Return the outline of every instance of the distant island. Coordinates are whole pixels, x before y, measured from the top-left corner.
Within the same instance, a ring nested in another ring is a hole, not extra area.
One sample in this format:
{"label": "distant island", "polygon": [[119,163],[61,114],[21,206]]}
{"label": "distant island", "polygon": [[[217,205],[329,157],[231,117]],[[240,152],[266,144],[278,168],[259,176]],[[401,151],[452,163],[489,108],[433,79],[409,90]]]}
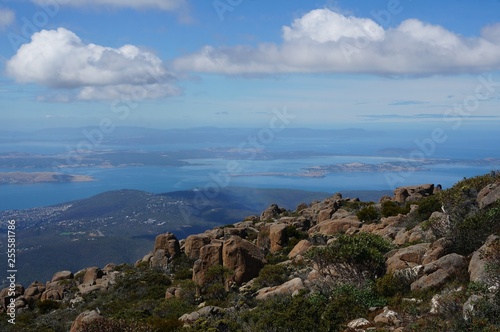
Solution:
{"label": "distant island", "polygon": [[73,175],[54,172],[0,172],[0,184],[22,184],[45,183],[57,183],[80,182],[84,182],[95,181],[91,176],[79,175]]}

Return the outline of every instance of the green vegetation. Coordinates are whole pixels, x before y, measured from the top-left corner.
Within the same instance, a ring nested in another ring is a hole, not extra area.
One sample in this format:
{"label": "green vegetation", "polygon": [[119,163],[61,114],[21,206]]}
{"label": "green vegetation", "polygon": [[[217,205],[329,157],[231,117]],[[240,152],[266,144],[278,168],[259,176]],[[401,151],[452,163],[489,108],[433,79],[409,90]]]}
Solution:
{"label": "green vegetation", "polygon": [[359,210],[356,214],[357,218],[361,221],[365,223],[370,223],[375,222],[379,220],[381,216],[381,212],[373,205],[371,204],[369,205],[364,207]]}
{"label": "green vegetation", "polygon": [[353,271],[345,271],[349,274],[353,273],[358,276],[357,272],[363,272],[373,278],[385,274],[385,259],[384,254],[391,250],[392,246],[388,241],[377,235],[369,233],[360,233],[353,236],[345,235],[340,235],[329,245],[325,247],[316,247],[305,254],[316,263],[320,269],[324,271],[333,265],[348,267],[348,270],[353,269]]}
{"label": "green vegetation", "polygon": [[271,287],[276,286],[282,284],[288,280],[288,276],[287,269],[284,265],[276,265],[268,264],[261,269],[258,276],[255,280],[254,284],[254,288],[257,290],[266,287]]}
{"label": "green vegetation", "polygon": [[385,217],[396,216],[399,214],[406,214],[410,212],[410,204],[408,203],[402,206],[398,203],[393,201],[383,201],[381,209],[381,213],[382,217]]}
{"label": "green vegetation", "polygon": [[481,189],[487,185],[496,181],[500,181],[500,172],[493,172],[490,174],[462,180],[452,187],[440,193],[440,199],[446,211],[449,215],[449,225],[444,226],[433,224],[430,225],[434,232],[441,236],[447,237],[452,243],[452,249],[459,254],[468,255],[478,248],[484,242],[488,235],[498,232],[500,229],[500,203],[498,202],[484,209],[479,208],[477,200],[477,195]]}

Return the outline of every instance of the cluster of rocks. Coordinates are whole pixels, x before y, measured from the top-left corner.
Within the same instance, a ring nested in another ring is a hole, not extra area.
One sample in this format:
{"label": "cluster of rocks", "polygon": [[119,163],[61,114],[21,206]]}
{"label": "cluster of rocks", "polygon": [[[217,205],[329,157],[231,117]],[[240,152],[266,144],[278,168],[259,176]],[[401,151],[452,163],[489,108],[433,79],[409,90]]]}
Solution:
{"label": "cluster of rocks", "polygon": [[22,285],[16,285],[14,297],[7,287],[0,291],[0,310],[5,312],[12,298],[15,298],[15,308],[18,313],[29,310],[38,300],[45,301],[49,300],[52,301],[75,303],[83,300],[82,296],[91,292],[96,291],[106,290],[114,283],[119,272],[114,271],[115,264],[108,264],[102,269],[95,267],[90,267],[82,270],[74,274],[70,271],[61,271],[54,274],[51,280],[44,284],[37,281],[34,282],[25,289]]}

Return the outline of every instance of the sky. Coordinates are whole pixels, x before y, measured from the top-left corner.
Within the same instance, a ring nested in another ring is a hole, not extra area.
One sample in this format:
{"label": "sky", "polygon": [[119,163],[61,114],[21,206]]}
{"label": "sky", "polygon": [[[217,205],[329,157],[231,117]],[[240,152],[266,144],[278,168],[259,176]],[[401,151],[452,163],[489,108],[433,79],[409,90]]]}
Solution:
{"label": "sky", "polygon": [[500,100],[500,0],[448,0],[440,1],[418,0],[341,0],[335,1],[289,0],[3,0],[0,5],[0,131],[43,129],[41,128],[96,126],[111,122],[115,125],[163,128],[181,128],[205,126],[232,127],[267,127],[277,111],[289,115],[289,126],[317,128],[408,126],[442,123],[454,129],[466,123],[493,127],[498,125]]}

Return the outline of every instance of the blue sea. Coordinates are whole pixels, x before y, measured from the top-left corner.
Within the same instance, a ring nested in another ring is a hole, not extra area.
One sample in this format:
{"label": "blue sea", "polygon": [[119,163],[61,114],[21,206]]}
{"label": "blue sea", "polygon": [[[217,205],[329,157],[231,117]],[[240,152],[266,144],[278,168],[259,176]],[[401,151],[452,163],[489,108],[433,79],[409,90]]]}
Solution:
{"label": "blue sea", "polygon": [[[347,190],[391,190],[398,186],[413,185],[423,183],[441,184],[445,188],[464,178],[487,173],[498,168],[493,165],[474,166],[448,163],[430,165],[427,170],[402,174],[357,172],[329,174],[322,178],[297,177],[293,176],[262,176],[255,173],[303,173],[305,167],[358,162],[372,164],[405,160],[409,156],[409,152],[403,152],[397,156],[389,156],[380,152],[384,149],[400,149],[404,151],[419,150],[416,140],[424,141],[429,135],[423,132],[409,134],[400,132],[393,135],[363,138],[350,138],[334,141],[320,137],[310,138],[283,139],[279,137],[265,146],[265,150],[273,152],[296,151],[316,151],[318,156],[303,158],[259,160],[259,159],[228,160],[222,159],[187,159],[193,166],[171,167],[163,167],[71,168],[67,172],[73,174],[89,175],[95,178],[94,182],[76,183],[10,185],[0,185],[0,210],[21,209],[51,205],[89,197],[109,190],[134,189],[157,193],[185,190],[231,186],[262,188],[286,188],[335,193]],[[488,158],[499,158],[500,137],[456,134],[445,142],[436,145],[432,155],[425,155],[430,158],[461,160],[472,160]],[[64,152],[65,145],[57,142],[48,143],[25,142],[17,144],[0,143],[0,152],[9,152],[16,151],[47,154]],[[177,142],[136,146],[132,148],[150,151],[176,151],[212,147],[207,143],[188,143]],[[228,167],[236,162],[239,167],[236,176],[229,176]],[[131,149],[131,146],[113,146],[100,146],[101,149]],[[239,142],[224,142],[216,147],[237,147]],[[30,171],[53,171],[53,169],[30,169]],[[14,169],[0,169],[10,173]]]}

